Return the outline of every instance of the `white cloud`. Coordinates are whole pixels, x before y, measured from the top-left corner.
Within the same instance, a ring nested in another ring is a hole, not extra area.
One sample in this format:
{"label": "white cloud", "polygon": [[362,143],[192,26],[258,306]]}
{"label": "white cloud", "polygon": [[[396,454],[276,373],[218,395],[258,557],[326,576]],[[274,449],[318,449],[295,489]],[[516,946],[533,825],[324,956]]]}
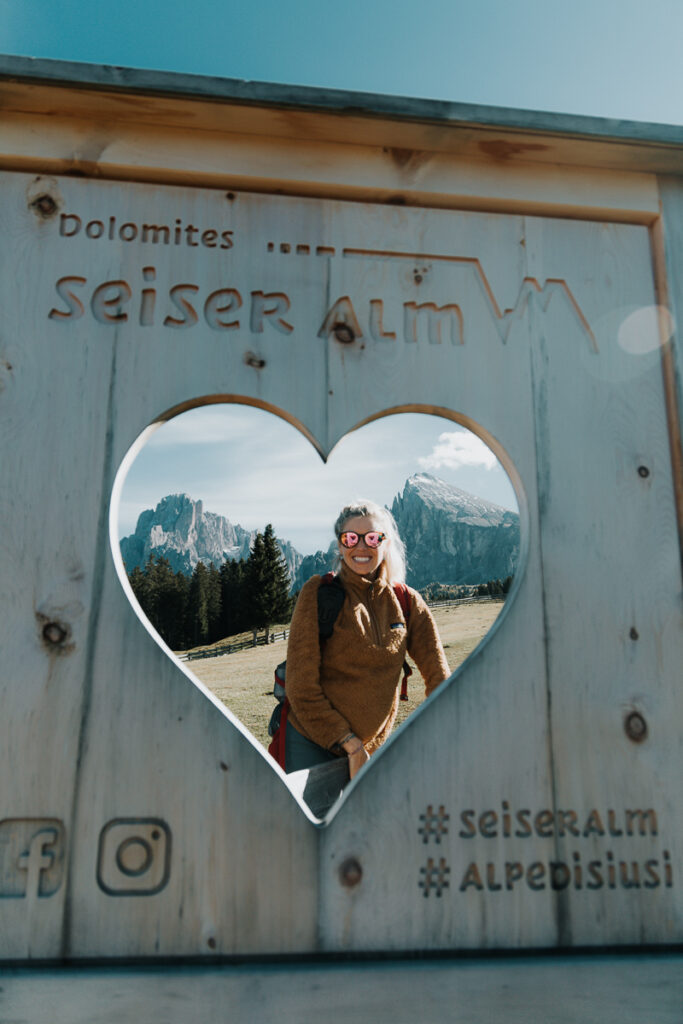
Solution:
{"label": "white cloud", "polygon": [[254,429],[255,421],[262,430],[263,420],[259,421],[258,415],[265,416],[260,410],[255,411],[250,407],[225,404],[201,407],[177,416],[168,422],[161,425],[153,435],[149,443],[151,448],[221,444],[235,441],[244,436],[248,436]]}
{"label": "white cloud", "polygon": [[420,457],[418,461],[422,468],[428,470],[436,470],[442,467],[456,470],[462,467],[478,467],[491,470],[499,467],[499,463],[492,451],[475,434],[465,431],[453,431],[440,434],[430,455]]}
{"label": "white cloud", "polygon": [[329,546],[333,525],[340,507],[358,497],[368,497],[389,507],[409,476],[418,471],[433,471],[445,480],[506,507],[516,508],[514,494],[497,460],[477,437],[438,416],[406,413],[379,419],[342,437],[325,464],[309,441],[290,424],[264,410],[239,404],[209,406],[187,412],[157,430],[135,459],[124,485],[119,513],[120,536],[132,534],[140,511],[154,507],[164,495],[184,492],[203,501],[205,511],[217,513],[248,529],[261,529],[271,521],[278,535],[291,541],[304,554]]}

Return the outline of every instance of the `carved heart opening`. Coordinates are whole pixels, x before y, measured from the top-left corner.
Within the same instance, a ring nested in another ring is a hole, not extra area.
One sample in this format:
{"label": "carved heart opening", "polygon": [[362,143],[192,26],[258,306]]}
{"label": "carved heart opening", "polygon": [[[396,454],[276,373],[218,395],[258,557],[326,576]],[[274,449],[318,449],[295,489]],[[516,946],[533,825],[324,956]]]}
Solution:
{"label": "carved heart opening", "polygon": [[[273,670],[285,658],[290,615],[282,605],[257,621],[246,581],[256,539],[272,528],[288,570],[293,595],[311,575],[332,570],[337,547],[332,528],[340,508],[361,496],[391,508],[406,548],[407,583],[425,596],[437,624],[451,672],[455,673],[485,638],[502,610],[519,564],[519,504],[510,480],[493,450],[454,415],[391,411],[345,434],[327,458],[312,438],[277,411],[233,400],[219,404],[202,404],[151,425],[131,448],[118,473],[112,504],[112,544],[117,570],[134,609],[164,649],[224,705],[266,750],[269,742],[268,723],[274,707]],[[415,670],[406,700],[400,701],[395,731],[424,701],[424,684]],[[306,781],[298,774],[287,778],[295,792]],[[314,812],[323,815],[326,807],[319,803]]]}

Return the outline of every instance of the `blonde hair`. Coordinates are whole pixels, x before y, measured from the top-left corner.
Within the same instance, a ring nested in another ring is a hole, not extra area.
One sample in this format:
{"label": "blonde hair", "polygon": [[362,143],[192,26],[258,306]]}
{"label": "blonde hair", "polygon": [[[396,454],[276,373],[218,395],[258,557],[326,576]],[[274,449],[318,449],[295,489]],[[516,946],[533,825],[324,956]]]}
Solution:
{"label": "blonde hair", "polygon": [[[383,563],[386,567],[387,577],[390,583],[404,583],[406,574],[405,547],[400,537],[396,523],[392,514],[387,508],[365,499],[359,499],[341,510],[334,525],[335,536],[338,541],[347,520],[358,517],[371,516],[381,524],[381,532],[385,533],[389,541],[386,548]],[[341,565],[341,557],[337,551],[335,570]]]}

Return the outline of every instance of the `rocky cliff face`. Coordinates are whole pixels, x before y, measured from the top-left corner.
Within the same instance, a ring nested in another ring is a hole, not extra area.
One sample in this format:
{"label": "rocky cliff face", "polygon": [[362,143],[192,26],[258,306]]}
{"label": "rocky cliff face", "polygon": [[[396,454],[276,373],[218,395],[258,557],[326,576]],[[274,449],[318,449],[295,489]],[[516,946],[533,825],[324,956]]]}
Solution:
{"label": "rocky cliff face", "polygon": [[408,568],[407,582],[418,589],[432,582],[455,584],[474,584],[514,574],[519,555],[519,515],[494,504],[473,496],[426,473],[420,473],[409,478],[402,493],[395,498],[391,509],[406,547]]}
{"label": "rocky cliff face", "polygon": [[[519,553],[519,518],[517,514],[475,497],[428,474],[416,474],[406,481],[403,492],[395,498],[391,509],[406,547],[408,566],[408,583],[418,588],[433,582],[448,584],[476,584],[514,574]],[[151,553],[166,557],[174,571],[191,574],[199,560],[219,566],[225,561],[248,558],[255,534],[219,515],[204,511],[202,501],[193,501],[186,493],[164,497],[155,508],[140,514],[134,534],[121,540],[121,553],[128,572],[137,566],[143,568]],[[327,550],[303,557],[289,542],[277,538],[287,564],[293,589],[297,591],[310,576],[327,572],[333,567],[336,548],[334,541]]]}
{"label": "rocky cliff face", "polygon": [[333,541],[326,553],[320,550],[314,554],[305,556],[302,558],[294,583],[293,590],[299,590],[308,579],[315,574],[323,575],[334,568],[337,548],[336,543]]}
{"label": "rocky cliff face", "polygon": [[[164,497],[154,510],[146,510],[139,516],[135,533],[120,541],[122,557],[128,573],[136,566],[143,568],[151,553],[167,558],[173,570],[191,574],[200,559],[207,565],[212,562],[218,567],[226,560],[247,559],[256,531],[248,531],[216,513],[204,512],[202,501],[193,501],[186,493]],[[287,542],[278,540],[292,579],[296,579],[303,556]]]}

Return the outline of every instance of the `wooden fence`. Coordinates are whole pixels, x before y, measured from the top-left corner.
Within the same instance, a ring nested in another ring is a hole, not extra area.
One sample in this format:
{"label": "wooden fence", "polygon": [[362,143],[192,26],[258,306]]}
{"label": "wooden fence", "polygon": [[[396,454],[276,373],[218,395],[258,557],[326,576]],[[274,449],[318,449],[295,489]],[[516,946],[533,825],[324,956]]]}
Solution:
{"label": "wooden fence", "polygon": [[[237,642],[225,644],[210,649],[192,651],[179,655],[179,661],[189,661],[217,657],[260,646],[265,646],[280,640],[287,640],[289,633],[288,629],[269,633],[268,639],[265,635],[254,636],[251,640],[244,640]],[[450,607],[474,602],[489,601],[500,598],[504,599],[506,595],[490,595],[474,595],[462,598],[436,602],[427,602],[430,608],[437,608]]]}
{"label": "wooden fence", "polygon": [[264,635],[256,636],[250,640],[245,640],[226,644],[207,650],[190,651],[179,656],[181,661],[188,661],[216,657],[237,652],[243,650],[260,646],[265,646],[280,640],[287,639],[289,632],[288,628],[283,630],[270,633],[268,637]]}

